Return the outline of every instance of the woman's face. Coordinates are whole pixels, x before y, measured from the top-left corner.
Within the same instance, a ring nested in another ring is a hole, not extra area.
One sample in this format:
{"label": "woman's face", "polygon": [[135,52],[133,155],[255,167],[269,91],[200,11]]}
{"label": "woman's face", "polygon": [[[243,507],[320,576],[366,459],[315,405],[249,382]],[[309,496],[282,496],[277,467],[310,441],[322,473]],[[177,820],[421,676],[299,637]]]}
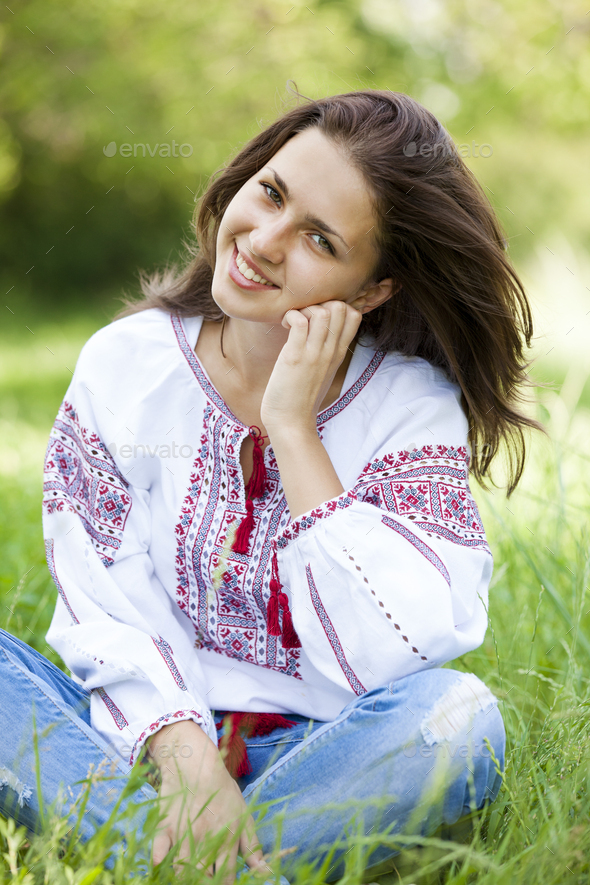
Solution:
{"label": "woman's face", "polygon": [[[373,241],[375,219],[366,185],[360,174],[344,157],[340,150],[315,127],[310,127],[292,138],[273,156],[269,163],[243,185],[226,209],[219,229],[216,246],[216,263],[212,286],[212,297],[227,315],[254,321],[280,323],[287,310],[333,300],[352,302],[363,293],[378,258]],[[244,277],[239,268],[251,277],[242,259],[255,267],[272,286]]]}

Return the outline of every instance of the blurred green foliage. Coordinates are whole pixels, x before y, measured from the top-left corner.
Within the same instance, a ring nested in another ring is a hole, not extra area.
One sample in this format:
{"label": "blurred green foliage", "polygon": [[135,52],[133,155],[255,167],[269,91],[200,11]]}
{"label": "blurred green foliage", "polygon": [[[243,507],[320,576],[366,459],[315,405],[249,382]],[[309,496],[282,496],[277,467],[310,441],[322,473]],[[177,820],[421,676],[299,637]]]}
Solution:
{"label": "blurred green foliage", "polygon": [[[14,0],[0,13],[0,207],[3,235],[0,250],[0,282],[13,315],[47,317],[91,310],[113,315],[113,294],[136,289],[138,267],[150,269],[180,257],[182,239],[189,234],[194,197],[202,192],[211,173],[280,113],[289,78],[310,98],[369,87],[408,92],[436,112],[457,143],[469,146],[467,161],[482,182],[507,229],[515,258],[526,256],[542,237],[548,243],[555,230],[581,248],[590,241],[590,203],[587,199],[590,146],[587,136],[590,113],[590,17],[582,0],[316,0],[254,0],[250,2],[182,3],[177,0],[90,1]],[[161,156],[161,145],[175,143],[192,147],[191,156]],[[148,144],[153,156],[139,148],[127,158],[118,151],[125,144]],[[473,156],[475,143],[491,145],[492,156]],[[110,158],[102,150],[114,141],[118,152]]]}

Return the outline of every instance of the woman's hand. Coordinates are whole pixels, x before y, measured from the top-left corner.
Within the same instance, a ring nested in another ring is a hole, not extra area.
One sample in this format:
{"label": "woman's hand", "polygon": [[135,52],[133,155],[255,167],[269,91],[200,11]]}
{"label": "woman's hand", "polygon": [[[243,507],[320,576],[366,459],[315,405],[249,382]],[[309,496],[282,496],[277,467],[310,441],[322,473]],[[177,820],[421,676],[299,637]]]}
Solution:
{"label": "woman's hand", "polygon": [[[238,785],[226,769],[217,747],[195,722],[188,720],[164,727],[149,740],[148,747],[150,755],[159,767],[162,780],[160,794],[161,798],[172,797],[165,806],[167,813],[153,842],[152,855],[154,864],[160,863],[174,844],[181,842],[177,860],[187,860],[190,856],[190,846],[187,830],[190,822],[195,844],[199,844],[208,832],[213,834],[223,830],[227,835],[227,844],[215,860],[217,871],[226,860],[227,872],[222,885],[231,885],[235,882],[236,861],[238,850],[250,868],[264,863],[262,849],[256,836],[254,821],[250,815]],[[170,752],[171,747],[192,749],[190,754]],[[233,835],[240,822],[246,822],[238,840]],[[207,872],[212,875],[215,869],[212,865]]]}
{"label": "woman's hand", "polygon": [[261,406],[261,419],[272,440],[273,432],[312,431],[315,435],[316,419],[319,409],[329,390],[335,375],[346,354],[347,349],[358,330],[363,314],[343,301],[329,301],[298,310],[290,309],[284,316],[282,325],[290,330],[288,339],[280,353],[268,382]]}

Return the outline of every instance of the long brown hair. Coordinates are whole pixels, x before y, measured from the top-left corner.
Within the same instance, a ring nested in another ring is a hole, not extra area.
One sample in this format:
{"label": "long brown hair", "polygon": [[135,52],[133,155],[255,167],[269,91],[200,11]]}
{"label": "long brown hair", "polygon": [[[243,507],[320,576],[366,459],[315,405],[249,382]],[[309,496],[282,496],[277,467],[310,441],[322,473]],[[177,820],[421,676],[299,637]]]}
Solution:
{"label": "long brown hair", "polygon": [[468,437],[472,452],[470,471],[483,485],[493,459],[505,443],[510,496],[521,478],[525,459],[525,427],[542,429],[542,425],[517,409],[528,383],[524,350],[531,345],[533,330],[531,310],[524,288],[506,254],[507,241],[485,193],[456,150],[450,136],[432,113],[406,94],[380,90],[364,90],[313,100],[294,90],[298,103],[250,140],[231,161],[215,173],[195,208],[196,243],[185,243],[190,259],[180,272],[173,266],[150,275],[140,270],[141,301],[128,301],[119,316],[155,307],[186,316],[200,316],[217,322],[224,315],[211,296],[217,233],[226,208],[243,185],[262,168],[291,137],[313,125],[342,148],[366,180],[378,223],[374,235],[380,259],[372,277],[376,281],[390,276],[402,286],[386,303],[363,316],[359,334],[370,333],[378,349],[418,356],[439,367],[461,388],[463,408],[469,421]]}

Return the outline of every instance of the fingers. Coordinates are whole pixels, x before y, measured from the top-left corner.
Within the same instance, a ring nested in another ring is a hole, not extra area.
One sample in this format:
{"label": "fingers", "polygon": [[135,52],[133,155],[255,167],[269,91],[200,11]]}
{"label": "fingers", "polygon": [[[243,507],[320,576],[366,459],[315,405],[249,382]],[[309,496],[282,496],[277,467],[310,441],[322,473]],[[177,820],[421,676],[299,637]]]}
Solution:
{"label": "fingers", "polygon": [[285,314],[281,323],[285,329],[298,328],[307,328],[307,318],[303,313],[304,309],[298,310],[294,308],[290,308]]}
{"label": "fingers", "polygon": [[311,313],[309,324],[308,344],[311,348],[322,347],[325,343],[335,349],[339,341],[346,313],[346,305],[342,302],[330,302],[320,305],[313,305],[306,309]]}
{"label": "fingers", "polygon": [[354,336],[362,319],[362,314],[344,301],[330,301],[319,304],[315,304],[298,310],[292,309],[288,311],[283,318],[282,325],[290,330],[289,343],[293,349],[302,350],[305,346],[308,350],[317,351],[327,346],[328,350],[334,352],[339,349],[343,352]]}
{"label": "fingers", "polygon": [[308,335],[309,324],[307,319],[302,312],[293,309],[289,309],[283,318],[282,325],[289,330],[288,344],[290,349],[301,350],[305,347]]}
{"label": "fingers", "polygon": [[362,314],[344,302],[327,302],[321,305],[314,305],[309,308],[315,313],[310,323],[310,331],[308,342],[309,348],[321,348],[325,353],[329,354],[333,365],[340,365],[348,347],[355,335],[362,319]]}
{"label": "fingers", "polygon": [[255,830],[255,823],[251,814],[247,820],[240,838],[239,845],[240,852],[248,866],[253,869],[261,865],[267,868],[271,872],[265,861],[262,846],[260,843]]}
{"label": "fingers", "polygon": [[236,873],[238,847],[235,845],[225,852],[219,852],[215,862],[215,873],[223,872],[222,885],[234,885]]}
{"label": "fingers", "polygon": [[195,860],[195,852],[199,853],[199,849],[201,842],[200,836],[187,827],[185,834],[178,847],[179,849],[175,859],[174,870],[177,875],[181,875],[189,862],[204,873],[206,877],[213,878],[217,869],[219,871],[219,865],[211,850],[201,854],[203,859],[199,860]]}
{"label": "fingers", "polygon": [[152,859],[154,865],[159,865],[165,857],[172,846],[172,842],[169,836],[165,831],[161,831],[154,837],[152,849]]}
{"label": "fingers", "polygon": [[[200,869],[204,871],[206,877],[213,878],[215,874],[215,864],[207,866],[204,862],[199,861],[194,864],[195,869]],[[179,876],[183,871],[183,869],[186,869],[186,866],[182,867],[178,866],[175,870]]]}
{"label": "fingers", "polygon": [[358,310],[352,308],[347,311],[341,335],[341,344],[346,348],[350,343],[352,341],[358,330],[363,317],[362,313]]}

